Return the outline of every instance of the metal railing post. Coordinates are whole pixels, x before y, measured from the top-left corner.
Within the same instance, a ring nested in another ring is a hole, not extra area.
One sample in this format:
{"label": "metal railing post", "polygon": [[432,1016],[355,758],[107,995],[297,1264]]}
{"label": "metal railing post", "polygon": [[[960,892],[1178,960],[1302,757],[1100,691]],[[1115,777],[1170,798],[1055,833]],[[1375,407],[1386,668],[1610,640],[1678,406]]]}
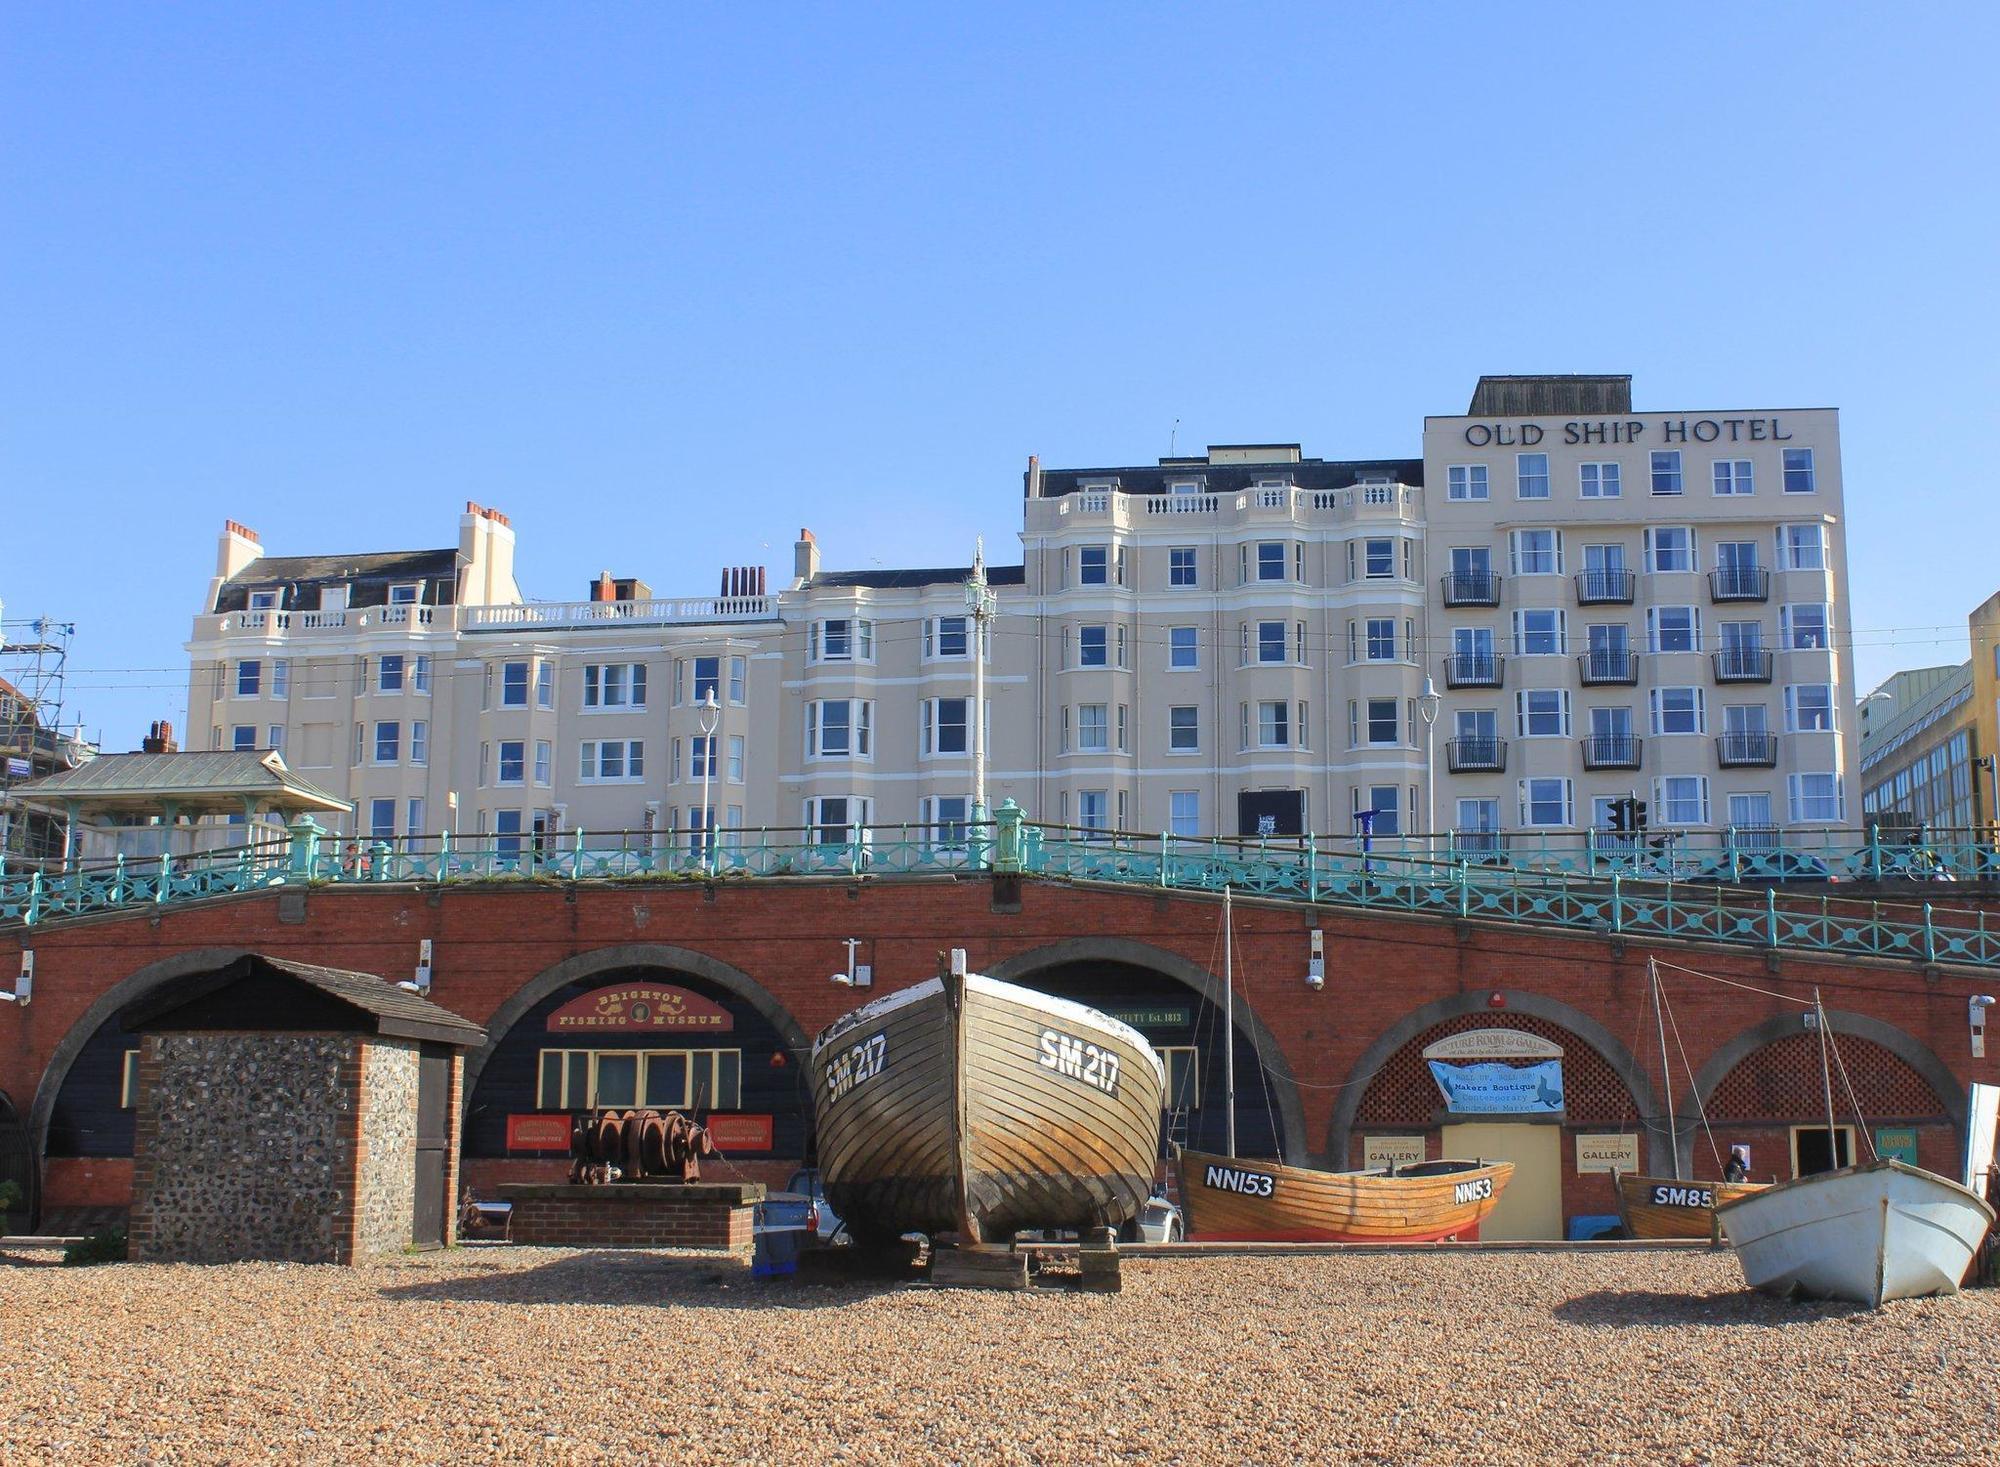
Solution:
{"label": "metal railing post", "polygon": [[1766,889],[1767,940],[1769,948],[1776,949],[1779,945],[1779,935],[1777,921],[1776,889],[1774,887]]}
{"label": "metal railing post", "polygon": [[1878,882],[1882,879],[1882,868],[1880,838],[1880,821],[1869,827],[1869,866],[1871,879]]}
{"label": "metal railing post", "polygon": [[164,850],[159,859],[159,872],[154,901],[156,905],[164,904],[167,899],[171,881],[171,858]]}
{"label": "metal railing post", "polygon": [[1171,886],[1169,875],[1169,834],[1163,831],[1159,837],[1160,849],[1160,856],[1158,868],[1158,884],[1163,888]]}
{"label": "metal railing post", "polygon": [[1612,905],[1612,932],[1621,934],[1624,929],[1624,921],[1622,905],[1622,873],[1614,869],[1611,879]]}
{"label": "metal railing post", "polygon": [[1009,796],[993,814],[996,828],[991,869],[997,874],[1019,874],[1023,868],[1023,830],[1024,812],[1013,799]]}
{"label": "metal railing post", "polygon": [[1468,862],[1462,860],[1457,863],[1455,872],[1458,891],[1458,913],[1461,918],[1469,918],[1470,867]]}
{"label": "metal railing post", "polygon": [[441,884],[449,879],[452,865],[452,833],[447,830],[440,833],[436,875],[437,882]]}
{"label": "metal railing post", "polygon": [[1937,960],[1936,943],[1936,936],[1933,917],[1933,906],[1929,901],[1923,904],[1924,940],[1926,962],[1934,964]]}
{"label": "metal railing post", "polygon": [[40,870],[31,872],[28,887],[28,896],[24,919],[25,925],[34,925],[39,919],[42,900],[42,875]]}
{"label": "metal railing post", "polygon": [[1307,872],[1308,876],[1307,891],[1309,901],[1317,904],[1319,897],[1317,865],[1317,852],[1316,837],[1309,830],[1306,837],[1307,845]]}

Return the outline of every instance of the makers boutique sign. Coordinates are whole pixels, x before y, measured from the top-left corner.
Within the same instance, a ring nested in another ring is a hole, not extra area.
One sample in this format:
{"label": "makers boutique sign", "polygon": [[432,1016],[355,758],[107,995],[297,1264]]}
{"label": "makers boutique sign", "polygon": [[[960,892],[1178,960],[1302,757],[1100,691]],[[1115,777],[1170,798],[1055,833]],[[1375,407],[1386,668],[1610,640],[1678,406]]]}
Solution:
{"label": "makers boutique sign", "polygon": [[550,1033],[601,1032],[725,1032],[733,1029],[733,1017],[717,1003],[679,988],[641,984],[616,986],[597,990],[565,1003],[548,1016],[546,1027]]}
{"label": "makers boutique sign", "polygon": [[1447,1111],[1458,1114],[1550,1114],[1564,1111],[1561,1047],[1540,1036],[1520,1030],[1493,1028],[1473,1030],[1449,1036],[1426,1047],[1422,1053],[1445,1100]]}
{"label": "makers boutique sign", "polygon": [[1545,442],[1551,432],[1559,433],[1559,442],[1568,445],[1656,443],[1660,445],[1727,442],[1790,441],[1793,433],[1783,429],[1779,416],[1742,418],[1664,419],[1650,423],[1644,420],[1572,420],[1552,429],[1533,422],[1470,423],[1463,429],[1464,442],[1474,447],[1501,446],[1531,447]]}

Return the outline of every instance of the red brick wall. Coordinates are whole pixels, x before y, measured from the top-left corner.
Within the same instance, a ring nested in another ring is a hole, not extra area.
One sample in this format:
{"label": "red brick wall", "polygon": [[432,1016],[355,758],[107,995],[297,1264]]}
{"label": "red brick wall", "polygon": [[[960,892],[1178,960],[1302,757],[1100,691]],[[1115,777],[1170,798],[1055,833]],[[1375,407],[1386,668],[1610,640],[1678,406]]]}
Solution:
{"label": "red brick wall", "polygon": [[605,1196],[514,1197],[509,1239],[520,1245],[613,1248],[681,1247],[726,1249],[747,1248],[753,1241],[754,1208],[747,1204],[687,1203],[619,1198],[615,1187],[603,1189]]}

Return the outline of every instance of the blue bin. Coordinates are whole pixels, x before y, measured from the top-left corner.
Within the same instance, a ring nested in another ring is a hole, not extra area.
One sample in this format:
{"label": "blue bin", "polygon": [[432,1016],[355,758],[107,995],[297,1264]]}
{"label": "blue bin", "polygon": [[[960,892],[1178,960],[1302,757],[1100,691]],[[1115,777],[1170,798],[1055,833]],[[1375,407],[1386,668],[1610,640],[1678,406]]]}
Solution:
{"label": "blue bin", "polygon": [[1617,1215],[1579,1215],[1569,1219],[1566,1237],[1568,1241],[1587,1241],[1617,1233],[1622,1227],[1621,1221]]}

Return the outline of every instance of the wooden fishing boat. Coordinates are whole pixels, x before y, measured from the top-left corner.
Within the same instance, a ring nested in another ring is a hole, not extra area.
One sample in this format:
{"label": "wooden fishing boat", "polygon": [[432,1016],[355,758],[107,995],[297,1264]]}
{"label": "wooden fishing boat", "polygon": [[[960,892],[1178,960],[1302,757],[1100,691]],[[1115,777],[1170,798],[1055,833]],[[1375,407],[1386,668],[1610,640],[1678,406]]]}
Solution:
{"label": "wooden fishing boat", "polygon": [[1515,1170],[1511,1162],[1440,1160],[1394,1169],[1333,1172],[1183,1149],[1179,1157],[1181,1203],[1189,1237],[1197,1241],[1418,1242],[1473,1237],[1480,1222],[1490,1213]]}
{"label": "wooden fishing boat", "polygon": [[1890,1157],[1775,1184],[1716,1206],[1716,1217],[1736,1252],[1748,1285],[1767,1293],[1847,1300],[1876,1308],[1888,1300],[1957,1293],[1977,1247],[1996,1217],[1992,1206],[1960,1184]]}
{"label": "wooden fishing boat", "polygon": [[1763,1189],[1769,1183],[1693,1181],[1636,1174],[1613,1173],[1620,1218],[1628,1237],[1653,1240],[1713,1240],[1718,1238],[1714,1209],[1722,1204]]}
{"label": "wooden fishing boat", "polygon": [[1138,1031],[1084,1005],[964,971],[964,953],[954,950],[949,970],[939,977],[861,1007],[828,1026],[814,1041],[809,1069],[816,1115],[819,1164],[828,1201],[859,1239],[891,1239],[905,1233],[953,1233],[969,1243],[1008,1241],[1018,1230],[1118,1226],[1134,1215],[1149,1195],[1158,1153],[1164,1066]]}

